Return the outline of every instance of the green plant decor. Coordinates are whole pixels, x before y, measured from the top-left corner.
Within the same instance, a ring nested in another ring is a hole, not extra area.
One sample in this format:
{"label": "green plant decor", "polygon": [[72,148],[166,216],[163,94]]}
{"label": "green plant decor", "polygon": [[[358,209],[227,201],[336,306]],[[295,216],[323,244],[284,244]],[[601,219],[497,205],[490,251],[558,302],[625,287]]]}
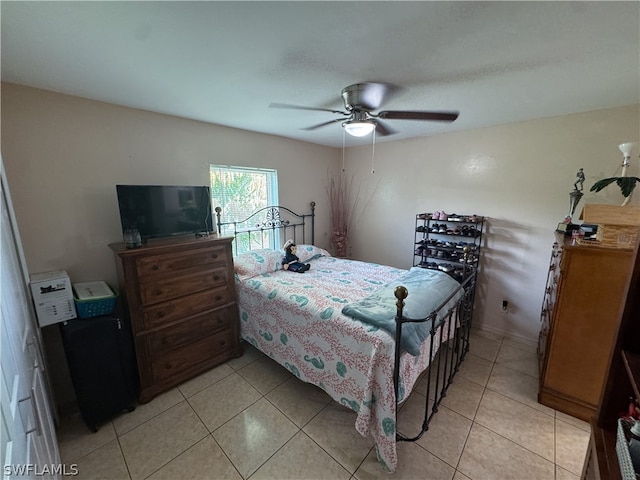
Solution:
{"label": "green plant decor", "polygon": [[631,176],[625,176],[621,177],[612,177],[603,179],[596,182],[589,190],[593,192],[598,192],[614,182],[616,182],[620,189],[622,194],[625,198],[625,202],[622,204],[624,205],[629,201],[634,190],[637,182],[640,182],[640,178]]}

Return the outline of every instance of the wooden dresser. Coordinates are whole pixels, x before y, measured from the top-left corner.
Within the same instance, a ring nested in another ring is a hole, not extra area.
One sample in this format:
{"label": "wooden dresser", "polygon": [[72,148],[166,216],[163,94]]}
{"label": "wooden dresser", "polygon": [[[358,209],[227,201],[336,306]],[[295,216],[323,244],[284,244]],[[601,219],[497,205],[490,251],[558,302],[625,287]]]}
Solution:
{"label": "wooden dresser", "polygon": [[619,326],[619,314],[631,268],[632,250],[588,245],[571,245],[561,236],[554,245],[542,313],[542,325],[539,339],[540,381],[538,399],[540,403],[586,421],[595,415],[605,382],[609,359]]}
{"label": "wooden dresser", "polygon": [[121,294],[124,298],[131,319],[141,386],[139,401],[144,404],[157,395],[231,358],[241,355],[238,313],[234,283],[231,238],[197,238],[189,237],[150,240],[148,244],[136,249],[126,249],[123,243],[110,244],[110,248],[115,252]]}

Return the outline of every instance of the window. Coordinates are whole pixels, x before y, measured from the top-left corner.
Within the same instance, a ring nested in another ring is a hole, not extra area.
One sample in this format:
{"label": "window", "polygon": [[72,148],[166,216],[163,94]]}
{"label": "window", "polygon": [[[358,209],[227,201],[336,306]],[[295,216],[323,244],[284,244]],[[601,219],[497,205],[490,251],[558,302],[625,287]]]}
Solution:
{"label": "window", "polygon": [[[212,203],[214,208],[218,206],[222,208],[222,222],[237,222],[236,229],[240,231],[244,229],[257,230],[256,223],[264,218],[253,218],[251,224],[244,222],[250,215],[261,208],[278,204],[277,170],[267,169],[218,165],[210,165],[210,176]],[[238,234],[234,243],[234,255],[256,248],[279,248],[280,244],[279,231],[266,230],[261,232],[252,233],[250,239],[248,234]],[[222,231],[222,235],[233,235],[233,226],[225,226]]]}

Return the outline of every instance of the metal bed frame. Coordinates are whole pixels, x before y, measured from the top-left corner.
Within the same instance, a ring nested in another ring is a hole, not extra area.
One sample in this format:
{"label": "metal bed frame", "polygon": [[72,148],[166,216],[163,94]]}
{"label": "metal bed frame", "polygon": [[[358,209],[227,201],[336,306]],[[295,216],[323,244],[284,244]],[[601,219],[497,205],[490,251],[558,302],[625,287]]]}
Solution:
{"label": "metal bed frame", "polygon": [[[403,323],[431,322],[429,355],[431,359],[430,365],[420,377],[428,383],[424,408],[424,419],[419,432],[412,436],[405,435],[396,430],[396,441],[417,441],[429,429],[429,423],[445,396],[469,349],[477,273],[477,266],[465,261],[469,254],[468,247],[464,253],[463,270],[463,280],[459,288],[443,301],[439,307],[426,317],[421,319],[405,318],[403,314],[404,301],[410,293],[403,285],[396,288],[394,294],[397,300],[394,372],[393,377],[396,401],[396,415],[398,411],[400,364],[402,350],[400,341]],[[242,221],[222,222],[222,207],[215,207],[217,221],[218,233],[236,236],[243,234],[251,239],[253,235],[260,238],[259,248],[282,248],[273,244],[274,234],[270,238],[271,245],[264,246],[265,232],[274,233],[281,229],[286,238],[288,231],[295,244],[300,239],[302,243],[307,243],[308,238],[313,245],[315,234],[315,202],[310,202],[310,214],[298,214],[285,207],[279,206],[268,206],[257,211]],[[463,293],[455,305],[443,313],[442,311],[446,304],[459,293]],[[432,387],[435,394],[433,399],[429,399]],[[446,328],[448,341],[444,342]]]}
{"label": "metal bed frame", "polygon": [[[283,206],[268,206],[260,209],[241,221],[222,222],[222,209],[219,205],[215,209],[218,235],[230,235],[234,237],[234,252],[237,251],[239,235],[247,235],[250,248],[252,240],[259,238],[259,248],[269,248],[278,249],[283,245],[274,245],[277,237],[276,232],[282,232],[285,239],[282,243],[287,240],[287,232],[291,233],[291,239],[296,243],[306,244],[308,238],[310,244],[314,244],[315,236],[315,209],[316,203],[312,201],[310,205],[310,214],[298,214]],[[269,244],[265,246],[265,233]],[[306,235],[309,230],[309,236]]]}

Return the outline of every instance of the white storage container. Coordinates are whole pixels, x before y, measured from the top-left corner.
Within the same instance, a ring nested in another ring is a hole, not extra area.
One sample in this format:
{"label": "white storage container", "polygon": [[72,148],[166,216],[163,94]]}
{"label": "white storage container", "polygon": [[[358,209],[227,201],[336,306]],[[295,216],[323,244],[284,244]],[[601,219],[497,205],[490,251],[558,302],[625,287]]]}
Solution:
{"label": "white storage container", "polygon": [[39,323],[41,327],[76,318],[77,316],[73,297],[72,286],[68,275],[66,271],[54,271],[35,274],[30,275],[30,286]]}

